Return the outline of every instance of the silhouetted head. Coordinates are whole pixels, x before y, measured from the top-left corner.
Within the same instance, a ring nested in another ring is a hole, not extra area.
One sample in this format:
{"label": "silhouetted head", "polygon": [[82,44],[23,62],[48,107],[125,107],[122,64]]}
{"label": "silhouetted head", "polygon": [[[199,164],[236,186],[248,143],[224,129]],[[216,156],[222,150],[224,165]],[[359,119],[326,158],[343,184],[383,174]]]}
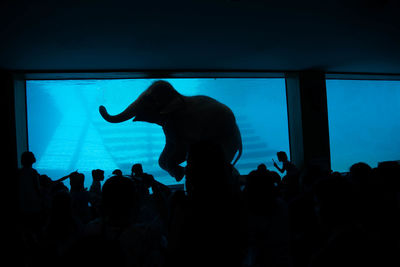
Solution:
{"label": "silhouetted head", "polygon": [[137,196],[134,183],[132,180],[126,177],[117,176],[113,176],[106,181],[103,186],[102,191],[102,214],[107,224],[115,226],[127,226],[133,222],[137,206]]}
{"label": "silhouetted head", "polygon": [[21,156],[21,163],[23,167],[31,167],[34,162],[35,164],[36,160],[36,159],[33,153],[29,151],[25,151],[27,152],[23,152],[23,154]]}
{"label": "silhouetted head", "polygon": [[258,164],[257,171],[261,171],[262,172],[267,171],[267,168],[265,164],[260,164],[259,166]]}
{"label": "silhouetted head", "polygon": [[84,181],[85,177],[84,174],[75,172],[71,174],[69,180],[70,178],[70,184],[71,192],[76,191],[80,191],[84,190]]}
{"label": "silhouetted head", "polygon": [[277,151],[277,156],[279,161],[282,162],[284,162],[288,161],[288,158],[286,153],[282,151],[278,152]]}
{"label": "silhouetted head", "polygon": [[119,169],[115,169],[112,173],[113,175],[118,176],[122,176],[122,171]]}
{"label": "silhouetted head", "polygon": [[92,176],[94,181],[103,181],[104,179],[104,171],[100,169],[96,169],[92,170]]}
{"label": "silhouetted head", "polygon": [[131,169],[133,175],[139,176],[143,174],[143,169],[142,164],[138,163],[136,164],[134,164]]}
{"label": "silhouetted head", "polygon": [[353,164],[350,168],[350,178],[353,182],[360,183],[364,183],[368,182],[372,173],[372,169],[368,164],[361,162],[359,163]]}

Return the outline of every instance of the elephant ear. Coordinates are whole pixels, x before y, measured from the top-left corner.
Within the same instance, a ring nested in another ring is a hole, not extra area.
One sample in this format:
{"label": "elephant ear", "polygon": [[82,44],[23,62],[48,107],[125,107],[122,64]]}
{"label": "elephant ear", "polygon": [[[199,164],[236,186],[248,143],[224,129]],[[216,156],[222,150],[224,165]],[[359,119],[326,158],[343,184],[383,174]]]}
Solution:
{"label": "elephant ear", "polygon": [[176,96],[165,106],[160,110],[160,115],[166,115],[168,114],[176,111],[183,108],[184,106],[184,98],[181,96]]}

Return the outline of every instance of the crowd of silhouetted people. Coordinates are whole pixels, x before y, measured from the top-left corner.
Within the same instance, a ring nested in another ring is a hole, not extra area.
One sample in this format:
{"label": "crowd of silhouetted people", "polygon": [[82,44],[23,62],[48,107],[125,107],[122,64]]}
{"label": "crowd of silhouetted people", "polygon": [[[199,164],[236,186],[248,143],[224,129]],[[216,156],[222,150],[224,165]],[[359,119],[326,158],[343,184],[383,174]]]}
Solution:
{"label": "crowd of silhouetted people", "polygon": [[[17,260],[24,266],[231,266],[325,267],[330,266],[399,266],[400,246],[400,166],[398,162],[384,162],[373,168],[363,162],[350,166],[348,173],[331,172],[316,164],[310,164],[299,171],[288,159],[284,151],[277,154],[282,167],[274,162],[274,166],[283,176],[261,164],[256,169],[245,175],[238,173],[231,164],[225,162],[223,153],[217,144],[200,143],[192,146],[187,158],[185,190],[174,190],[160,183],[150,174],[144,173],[141,164],[133,164],[131,173],[127,175],[118,170],[113,171],[113,176],[105,180],[103,170],[94,169],[90,178],[76,171],[56,181],[34,170],[35,158],[33,152],[25,152],[21,158],[22,167],[19,171],[20,206],[18,231],[19,253]],[[84,179],[91,179],[92,183],[89,189],[84,188]],[[63,182],[69,180],[70,188],[66,187]]]}

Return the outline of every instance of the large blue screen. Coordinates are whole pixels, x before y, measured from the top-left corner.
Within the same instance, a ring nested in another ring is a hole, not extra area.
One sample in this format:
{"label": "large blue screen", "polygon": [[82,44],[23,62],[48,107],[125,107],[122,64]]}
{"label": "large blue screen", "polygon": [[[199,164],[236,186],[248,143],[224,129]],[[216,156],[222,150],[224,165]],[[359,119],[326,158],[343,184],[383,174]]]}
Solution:
{"label": "large blue screen", "polygon": [[364,162],[368,164],[372,167],[376,167],[379,162],[393,160],[400,160],[400,81],[347,80],[327,80],[327,92],[331,155],[332,169],[336,171],[348,171],[351,165],[358,162]]}
{"label": "large blue screen", "polygon": [[[134,100],[155,80],[149,79],[103,79],[99,80],[28,80],[26,84],[29,149],[35,154],[37,161],[34,167],[42,174],[47,174],[54,180],[76,170],[85,174],[85,185],[89,186],[91,182],[91,169],[104,169],[106,177],[111,175],[113,169],[121,169],[125,175],[130,174],[131,166],[135,163],[142,163],[145,172],[152,174],[159,181],[167,185],[176,183],[175,179],[171,177],[158,166],[158,158],[165,144],[165,138],[161,127],[151,123],[126,121],[118,124],[107,123],[100,115],[98,109],[103,104],[111,114],[119,113]],[[243,155],[236,165],[241,174],[246,174],[264,162],[268,167],[272,167],[271,159],[275,156],[277,151],[286,151],[289,155],[289,149],[285,81],[279,78],[257,79],[242,78],[222,79],[167,79],[181,94],[190,96],[199,94],[210,96],[229,106],[233,110],[242,134],[243,144]]]}

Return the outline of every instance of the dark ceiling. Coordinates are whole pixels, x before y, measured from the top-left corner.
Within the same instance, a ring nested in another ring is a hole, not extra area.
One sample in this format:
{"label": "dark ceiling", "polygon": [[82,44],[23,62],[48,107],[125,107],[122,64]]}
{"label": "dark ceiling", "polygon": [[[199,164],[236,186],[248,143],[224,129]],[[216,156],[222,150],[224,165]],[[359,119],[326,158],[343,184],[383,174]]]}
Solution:
{"label": "dark ceiling", "polygon": [[127,1],[114,0],[46,1],[35,1],[3,0],[0,5],[0,68],[11,70],[42,71],[92,71],[173,70],[238,70],[289,71],[315,69],[331,72],[390,73],[400,74],[400,0],[326,0],[314,1],[280,0],[276,1],[258,0],[203,0],[169,1],[165,0]]}

